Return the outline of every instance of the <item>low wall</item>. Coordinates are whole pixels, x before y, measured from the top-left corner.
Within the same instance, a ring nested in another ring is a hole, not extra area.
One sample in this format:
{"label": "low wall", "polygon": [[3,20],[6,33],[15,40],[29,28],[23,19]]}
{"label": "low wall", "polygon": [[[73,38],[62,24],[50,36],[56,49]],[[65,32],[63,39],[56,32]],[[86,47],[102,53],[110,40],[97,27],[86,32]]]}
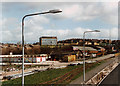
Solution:
{"label": "low wall", "polygon": [[118,63],[115,59],[115,61],[103,69],[103,70],[96,74],[96,75],[86,82],[86,84],[94,84],[99,85],[106,77],[106,76],[110,74],[110,72],[112,72],[118,65]]}

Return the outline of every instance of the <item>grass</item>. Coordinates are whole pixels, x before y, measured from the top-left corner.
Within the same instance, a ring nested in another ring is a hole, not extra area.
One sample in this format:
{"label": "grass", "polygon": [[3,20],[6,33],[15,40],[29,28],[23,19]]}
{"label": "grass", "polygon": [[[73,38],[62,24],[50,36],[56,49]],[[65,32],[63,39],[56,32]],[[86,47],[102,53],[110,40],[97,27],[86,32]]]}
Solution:
{"label": "grass", "polygon": [[[95,63],[91,64],[87,64],[85,65],[86,67],[86,72],[85,70],[86,73],[98,66],[105,62],[106,61],[102,61]],[[83,75],[83,65],[81,65],[82,67],[81,68],[81,72],[79,73],[75,76],[68,82],[66,83],[65,81],[64,84],[68,84],[72,81],[78,78],[82,75]]]}
{"label": "grass", "polygon": [[[27,76],[25,76],[25,84],[35,84],[33,85],[38,84],[40,84],[44,82],[50,81],[56,78],[62,76],[71,71],[74,71],[69,74],[71,76],[67,78],[69,79],[64,80],[65,78],[65,77],[61,77],[61,79],[61,80],[58,79],[54,82],[58,82],[61,81],[62,80],[62,84],[67,84],[73,80],[74,80],[82,75],[83,74],[82,70],[83,72],[83,68],[82,65],[79,65],[75,66],[69,66],[65,68],[61,69],[53,69],[42,72],[37,73]],[[7,81],[4,81],[2,84],[2,86],[9,86],[7,85],[11,86],[9,85],[13,86],[13,84],[18,86],[21,85],[22,79],[23,78],[19,78],[11,80]],[[86,64],[87,67],[85,68],[87,68],[86,71],[87,72],[99,65],[103,63],[103,60],[102,62],[98,62],[93,64]],[[78,68],[81,68],[77,70],[74,70]],[[58,84],[60,83],[56,83]],[[63,81],[62,79],[63,78]]]}

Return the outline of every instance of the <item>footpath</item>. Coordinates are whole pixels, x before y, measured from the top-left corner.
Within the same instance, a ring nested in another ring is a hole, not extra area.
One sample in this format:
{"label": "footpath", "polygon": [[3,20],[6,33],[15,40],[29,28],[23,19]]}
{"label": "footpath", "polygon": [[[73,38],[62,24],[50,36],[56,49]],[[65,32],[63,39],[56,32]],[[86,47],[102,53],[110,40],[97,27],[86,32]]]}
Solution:
{"label": "footpath", "polygon": [[[85,76],[86,82],[94,76],[103,69],[107,66],[116,61],[117,63],[118,59],[117,57],[113,57],[111,58],[106,58],[106,59],[105,63],[103,63],[100,65],[96,67],[90,71],[85,74]],[[70,84],[82,84],[83,82],[83,75],[78,78],[72,81]],[[103,60],[102,58],[101,60]],[[105,59],[105,58],[104,57],[104,59]]]}

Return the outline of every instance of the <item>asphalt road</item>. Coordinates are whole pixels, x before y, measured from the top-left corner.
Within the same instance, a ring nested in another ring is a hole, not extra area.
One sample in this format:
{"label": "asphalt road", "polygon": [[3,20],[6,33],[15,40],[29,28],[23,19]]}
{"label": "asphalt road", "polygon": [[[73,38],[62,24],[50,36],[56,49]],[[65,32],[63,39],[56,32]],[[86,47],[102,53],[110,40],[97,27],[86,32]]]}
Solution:
{"label": "asphalt road", "polygon": [[120,63],[107,77],[103,80],[99,86],[120,86]]}

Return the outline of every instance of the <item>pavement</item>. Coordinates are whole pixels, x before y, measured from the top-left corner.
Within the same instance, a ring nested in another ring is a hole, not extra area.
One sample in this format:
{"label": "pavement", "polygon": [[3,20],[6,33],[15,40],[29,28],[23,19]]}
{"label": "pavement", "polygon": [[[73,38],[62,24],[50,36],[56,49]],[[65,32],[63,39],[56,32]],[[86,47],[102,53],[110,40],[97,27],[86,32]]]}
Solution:
{"label": "pavement", "polygon": [[[115,57],[114,58],[106,59],[106,62],[98,66],[90,71],[86,73],[86,77],[85,78],[87,82],[89,79],[90,79],[104,68],[109,65],[113,62],[119,58]],[[74,80],[69,84],[79,84],[83,83],[83,76],[81,76],[75,80]]]}

